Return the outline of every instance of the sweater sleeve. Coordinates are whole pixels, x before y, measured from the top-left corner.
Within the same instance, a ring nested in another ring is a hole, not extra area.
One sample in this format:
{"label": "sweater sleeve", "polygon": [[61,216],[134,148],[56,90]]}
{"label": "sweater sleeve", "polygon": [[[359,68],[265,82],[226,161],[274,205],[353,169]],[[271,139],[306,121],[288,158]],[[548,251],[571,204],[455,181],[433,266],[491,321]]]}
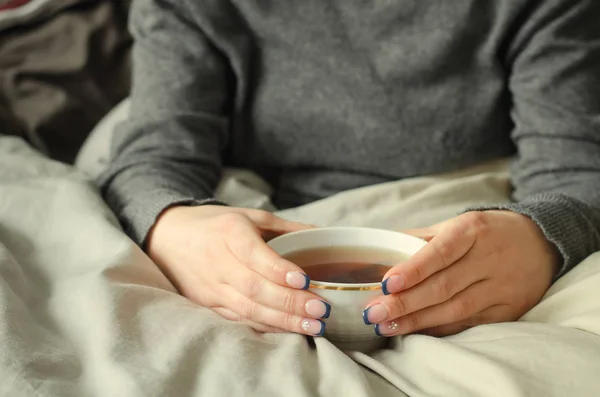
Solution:
{"label": "sweater sleeve", "polygon": [[227,106],[232,89],[232,76],[226,60],[210,43],[197,24],[191,21],[184,2],[180,0],[144,0],[132,2],[130,25],[135,41],[133,52],[134,76],[131,97],[131,109],[129,119],[116,128],[111,151],[111,164],[98,181],[104,198],[120,220],[126,233],[140,245],[144,245],[146,236],[160,213],[165,209],[176,204],[191,205],[216,202],[211,197],[219,179],[222,166],[221,153],[228,137]]}
{"label": "sweater sleeve", "polygon": [[557,277],[564,274],[589,255],[600,249],[600,26],[598,19],[600,4],[597,0],[552,0],[537,3],[539,8],[531,11],[526,23],[518,32],[509,53],[510,87],[513,100],[512,115],[515,127],[512,136],[517,149],[517,155],[511,169],[515,203],[479,209],[508,209],[528,216],[540,226],[548,240],[555,245],[564,261]]}

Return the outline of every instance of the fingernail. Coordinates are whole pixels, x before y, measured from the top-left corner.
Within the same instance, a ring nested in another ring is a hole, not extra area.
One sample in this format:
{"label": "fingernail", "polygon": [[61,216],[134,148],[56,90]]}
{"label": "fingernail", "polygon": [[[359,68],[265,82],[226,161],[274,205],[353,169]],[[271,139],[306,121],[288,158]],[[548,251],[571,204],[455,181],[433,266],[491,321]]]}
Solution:
{"label": "fingernail", "polygon": [[309,288],[310,278],[306,274],[296,271],[291,271],[286,274],[286,283],[294,288],[306,290]]}
{"label": "fingernail", "polygon": [[302,329],[306,332],[311,334],[315,336],[323,336],[325,329],[326,325],[323,321],[316,319],[303,319],[301,325]]}
{"label": "fingernail", "polygon": [[318,318],[329,318],[331,310],[331,305],[327,302],[315,299],[307,301],[305,308],[306,312],[311,316]]}
{"label": "fingernail", "polygon": [[404,277],[399,275],[394,275],[382,281],[382,290],[385,296],[386,295],[392,294],[400,291],[403,287],[405,283]]}
{"label": "fingernail", "polygon": [[376,335],[385,337],[386,336],[391,336],[396,333],[398,329],[398,325],[396,321],[391,321],[391,322],[379,324],[376,324],[374,328],[374,333],[375,331]]}
{"label": "fingernail", "polygon": [[374,324],[383,321],[387,318],[388,314],[387,310],[385,306],[381,304],[377,304],[368,308],[363,311],[363,320],[366,325]]}

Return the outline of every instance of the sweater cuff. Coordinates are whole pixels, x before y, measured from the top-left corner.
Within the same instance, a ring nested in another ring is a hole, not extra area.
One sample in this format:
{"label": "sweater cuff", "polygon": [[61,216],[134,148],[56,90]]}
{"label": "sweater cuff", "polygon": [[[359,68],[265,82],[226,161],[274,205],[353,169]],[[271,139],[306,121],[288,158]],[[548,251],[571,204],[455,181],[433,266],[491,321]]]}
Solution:
{"label": "sweater cuff", "polygon": [[209,198],[199,199],[185,196],[169,190],[155,190],[144,194],[142,197],[133,198],[123,207],[118,215],[125,233],[131,237],[134,241],[145,250],[146,239],[151,229],[160,215],[166,210],[175,206],[223,205],[227,204],[213,198]]}
{"label": "sweater cuff", "polygon": [[467,209],[467,211],[509,210],[526,216],[533,220],[541,229],[547,240],[555,246],[562,257],[562,264],[556,276],[555,280],[563,275],[588,256],[594,250],[593,237],[596,232],[593,226],[585,216],[580,207],[583,206],[577,200],[558,194],[541,194],[529,198],[523,202],[476,207]]}

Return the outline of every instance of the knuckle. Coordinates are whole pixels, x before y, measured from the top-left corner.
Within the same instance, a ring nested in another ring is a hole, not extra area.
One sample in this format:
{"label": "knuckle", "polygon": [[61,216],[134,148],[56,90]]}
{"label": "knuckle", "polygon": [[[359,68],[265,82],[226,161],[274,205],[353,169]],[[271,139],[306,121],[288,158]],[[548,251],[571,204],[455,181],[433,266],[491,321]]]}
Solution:
{"label": "knuckle", "polygon": [[244,221],[245,217],[243,215],[236,213],[228,213],[217,216],[218,221],[222,228],[228,231],[234,230],[235,228],[239,227],[240,223]]}
{"label": "knuckle", "polygon": [[511,273],[509,268],[505,266],[499,266],[503,261],[502,257],[503,257],[505,253],[503,247],[498,243],[493,242],[486,246],[486,250],[483,254],[482,260],[481,262],[483,266],[492,267],[500,271],[497,273],[509,277],[515,276],[517,277],[523,273],[517,272]]}
{"label": "knuckle", "polygon": [[236,235],[229,234],[226,244],[230,251],[237,260],[239,262],[247,268],[257,268],[261,264],[257,262],[263,256],[263,251],[264,247],[248,235],[248,230],[244,230],[243,232]]}
{"label": "knuckle", "polygon": [[234,312],[234,321],[238,322],[240,323],[245,321],[245,320],[243,316],[239,314]]}
{"label": "knuckle", "polygon": [[236,240],[233,244],[228,244],[230,251],[239,262],[246,267],[251,268],[255,265],[254,260],[253,262],[254,257],[257,253],[258,248],[259,248],[255,242],[248,238],[241,238]]}
{"label": "knuckle", "polygon": [[469,315],[473,306],[472,302],[468,299],[455,299],[452,303],[451,308],[452,312],[451,314],[453,322],[462,320],[469,317]]}
{"label": "knuckle", "polygon": [[295,294],[291,292],[286,292],[288,293],[285,293],[282,300],[283,304],[283,310],[288,313],[292,313],[295,312],[296,304],[297,300]]}
{"label": "knuckle", "polygon": [[450,278],[446,276],[440,275],[436,280],[434,285],[436,290],[441,298],[441,299],[446,300],[453,296],[454,289],[453,283]]}
{"label": "knuckle", "polygon": [[240,315],[242,321],[245,320],[250,320],[254,318],[254,316],[256,308],[256,304],[252,301],[249,299],[241,299],[238,304],[239,308],[239,310],[238,314]]}
{"label": "knuckle", "polygon": [[452,245],[448,242],[441,240],[433,240],[432,242],[436,251],[442,262],[446,266],[452,263]]}
{"label": "knuckle", "polygon": [[265,255],[267,258],[268,266],[265,267],[268,269],[268,278],[275,277],[283,271],[286,267],[282,265],[282,261],[280,257],[278,256],[271,257],[269,254],[269,256]]}
{"label": "knuckle", "polygon": [[421,329],[421,320],[418,315],[409,315],[407,319],[408,324],[410,331],[408,332],[411,332],[416,331]]}
{"label": "knuckle", "polygon": [[412,277],[413,275],[415,281],[421,281],[425,279],[426,275],[423,270],[420,263],[411,262],[410,268],[407,272],[407,274],[412,274]]}
{"label": "knuckle", "polygon": [[247,267],[252,268],[253,263],[253,256],[255,255],[257,246],[253,243],[249,243],[245,248],[243,256],[243,262]]}
{"label": "knuckle", "polygon": [[486,228],[487,224],[487,218],[485,213],[481,211],[473,211],[467,213],[463,215],[462,221],[465,228],[476,232],[480,232]]}
{"label": "knuckle", "polygon": [[263,289],[263,282],[260,277],[249,277],[246,281],[244,288],[244,295],[250,299],[254,300],[256,298],[260,295]]}
{"label": "knuckle", "polygon": [[298,327],[294,326],[296,325],[295,318],[292,314],[286,313],[284,313],[282,319],[282,328],[291,331],[295,330]]}
{"label": "knuckle", "polygon": [[243,323],[245,321],[243,317],[243,316],[240,315],[236,313],[233,316],[232,321],[239,323]]}
{"label": "knuckle", "polygon": [[402,295],[397,295],[393,301],[393,311],[395,315],[395,317],[399,317],[407,313],[407,305],[405,297]]}
{"label": "knuckle", "polygon": [[269,266],[269,270],[270,274],[274,275],[280,272],[281,270],[279,264],[278,265],[277,261],[272,261]]}

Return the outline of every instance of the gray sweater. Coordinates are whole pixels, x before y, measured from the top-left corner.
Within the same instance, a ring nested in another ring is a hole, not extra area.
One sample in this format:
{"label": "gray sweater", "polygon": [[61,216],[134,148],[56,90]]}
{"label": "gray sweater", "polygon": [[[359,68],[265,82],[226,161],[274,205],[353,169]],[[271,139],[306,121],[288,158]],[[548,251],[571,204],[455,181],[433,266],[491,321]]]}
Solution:
{"label": "gray sweater", "polygon": [[465,167],[494,158],[515,155],[512,176],[515,203],[504,207],[531,217],[558,248],[564,260],[561,274],[600,248],[600,0],[522,0],[500,1],[460,0],[400,0],[378,1],[338,0],[136,0],[132,6],[131,27],[136,41],[134,49],[134,77],[131,117],[118,128],[113,147],[113,162],[99,181],[105,198],[131,237],[141,245],[159,213],[170,205],[210,202],[223,165],[251,168],[275,186],[274,203],[282,208],[299,205],[352,188]]}

